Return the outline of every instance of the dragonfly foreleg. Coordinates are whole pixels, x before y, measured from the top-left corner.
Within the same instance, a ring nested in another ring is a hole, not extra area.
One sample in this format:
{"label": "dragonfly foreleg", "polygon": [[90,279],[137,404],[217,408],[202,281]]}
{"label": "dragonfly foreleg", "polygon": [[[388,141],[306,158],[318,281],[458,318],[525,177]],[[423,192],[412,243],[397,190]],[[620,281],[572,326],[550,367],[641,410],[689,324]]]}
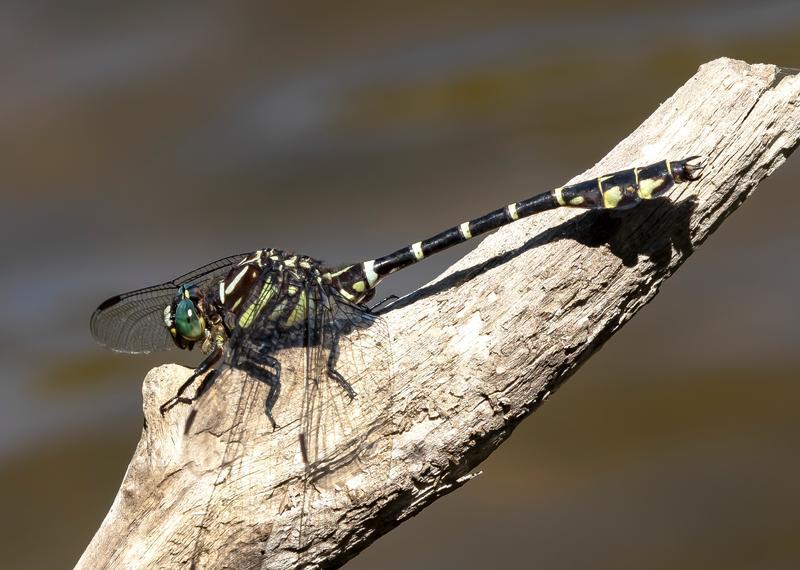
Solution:
{"label": "dragonfly foreleg", "polygon": [[159,407],[159,411],[163,415],[169,410],[179,404],[192,404],[210,386],[216,375],[214,371],[204,379],[192,398],[183,395],[190,385],[192,385],[198,377],[204,374],[218,361],[222,354],[222,347],[216,347],[200,364],[194,371],[192,375],[182,384],[174,396]]}

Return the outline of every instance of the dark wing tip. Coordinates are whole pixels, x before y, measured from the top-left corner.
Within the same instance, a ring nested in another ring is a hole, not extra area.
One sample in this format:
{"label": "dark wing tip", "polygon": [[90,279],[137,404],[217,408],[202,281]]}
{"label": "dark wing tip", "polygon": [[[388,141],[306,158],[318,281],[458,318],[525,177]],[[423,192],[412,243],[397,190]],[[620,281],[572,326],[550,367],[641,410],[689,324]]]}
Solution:
{"label": "dark wing tip", "polygon": [[143,293],[139,291],[114,296],[102,302],[90,316],[90,332],[97,343],[116,352],[133,353],[145,353],[171,348],[169,335],[163,325],[163,309],[172,294],[170,289],[163,291],[156,290]]}
{"label": "dark wing tip", "polygon": [[122,300],[122,295],[116,295],[104,301],[97,307],[93,314],[93,319],[99,313],[118,303]]}
{"label": "dark wing tip", "polygon": [[103,337],[100,324],[101,317],[104,312],[115,305],[119,304],[123,299],[122,295],[116,295],[105,300],[95,309],[90,318],[90,328],[92,335],[97,342],[105,346],[108,342]]}

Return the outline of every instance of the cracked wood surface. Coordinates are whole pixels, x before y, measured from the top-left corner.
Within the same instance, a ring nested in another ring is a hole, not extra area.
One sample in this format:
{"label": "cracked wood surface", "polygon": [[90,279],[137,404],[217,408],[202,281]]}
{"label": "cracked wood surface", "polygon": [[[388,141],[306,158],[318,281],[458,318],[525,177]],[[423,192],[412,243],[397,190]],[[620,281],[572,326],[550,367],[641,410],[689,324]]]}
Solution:
{"label": "cracked wood surface", "polygon": [[[623,213],[560,209],[520,221],[499,230],[433,282],[402,301],[384,316],[392,341],[392,382],[379,414],[353,414],[353,423],[368,417],[363,445],[328,472],[308,481],[294,430],[270,430],[263,415],[263,386],[234,373],[211,387],[220,394],[216,405],[199,404],[196,420],[184,435],[188,408],[176,409],[162,418],[157,409],[191,373],[173,364],[156,368],[147,375],[143,389],[146,426],[112,508],[78,563],[78,568],[177,568],[181,567],[246,568],[334,567],[342,564],[384,533],[469,480],[475,467],[511,433],[512,429],[658,292],[659,287],[797,146],[800,139],[800,76],[781,72],[777,67],[720,59],[707,64],[606,157],[573,181],[667,158],[704,155],[707,164],[699,182],[677,186],[667,196]],[[301,392],[285,385],[281,403],[288,411],[300,404]]]}

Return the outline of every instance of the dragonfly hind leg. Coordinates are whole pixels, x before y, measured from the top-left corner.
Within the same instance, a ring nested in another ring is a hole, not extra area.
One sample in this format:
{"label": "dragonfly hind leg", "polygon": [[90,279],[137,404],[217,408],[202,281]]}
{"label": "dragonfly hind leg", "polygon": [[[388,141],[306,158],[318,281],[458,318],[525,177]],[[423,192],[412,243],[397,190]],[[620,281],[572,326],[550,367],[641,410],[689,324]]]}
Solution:
{"label": "dragonfly hind leg", "polygon": [[[262,362],[256,363],[252,361],[246,361],[237,366],[243,371],[257,380],[267,385],[269,389],[265,403],[265,414],[275,430],[278,426],[272,414],[272,410],[279,397],[281,389],[280,377],[281,369],[280,363],[276,358],[266,355],[259,356]],[[263,366],[273,367],[274,371],[270,371]]]}
{"label": "dragonfly hind leg", "polygon": [[348,395],[351,400],[356,397],[356,393],[348,381],[344,378],[342,374],[335,369],[335,366],[338,360],[340,349],[339,350],[338,334],[334,337],[331,348],[328,356],[326,368],[328,377],[335,381]]}

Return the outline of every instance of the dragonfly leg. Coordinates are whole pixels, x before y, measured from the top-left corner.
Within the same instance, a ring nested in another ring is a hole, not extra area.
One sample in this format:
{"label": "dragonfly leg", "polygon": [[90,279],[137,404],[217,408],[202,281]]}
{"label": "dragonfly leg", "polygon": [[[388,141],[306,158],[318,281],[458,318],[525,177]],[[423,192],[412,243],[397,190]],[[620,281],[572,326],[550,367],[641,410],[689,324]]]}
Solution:
{"label": "dragonfly leg", "polygon": [[369,307],[368,308],[371,313],[377,310],[382,307],[385,309],[392,306],[399,298],[397,295],[393,294],[386,297],[385,298]]}
{"label": "dragonfly leg", "polygon": [[213,384],[219,375],[219,370],[215,369],[208,374],[202,380],[200,385],[197,390],[193,400],[199,399]]}
{"label": "dragonfly leg", "polygon": [[239,365],[239,368],[255,379],[264,383],[270,388],[265,402],[265,412],[274,430],[278,426],[272,414],[272,410],[280,394],[281,388],[280,378],[281,368],[280,362],[276,358],[267,355],[263,355],[259,357],[264,364],[273,368],[274,372],[263,367],[261,363],[257,364],[251,361],[246,361]]}
{"label": "dragonfly leg", "polygon": [[[193,398],[184,398],[178,401],[184,403],[191,403],[198,400],[211,386],[219,375],[219,369],[213,369],[203,379]],[[197,414],[197,408],[193,408],[187,417],[186,423],[184,427],[184,434],[188,434]]]}
{"label": "dragonfly leg", "polygon": [[159,407],[159,411],[163,415],[169,410],[179,404],[192,404],[213,382],[216,376],[215,371],[208,375],[201,383],[194,396],[188,397],[183,395],[190,385],[194,383],[197,378],[205,373],[218,361],[222,354],[222,349],[218,346],[206,357],[194,371],[192,375],[182,384],[175,395]]}
{"label": "dragonfly leg", "polygon": [[331,348],[327,362],[327,373],[328,377],[335,381],[348,395],[351,399],[355,398],[356,394],[349,382],[335,369],[335,366],[339,356],[339,344],[338,340],[339,336],[337,333],[333,339]]}

